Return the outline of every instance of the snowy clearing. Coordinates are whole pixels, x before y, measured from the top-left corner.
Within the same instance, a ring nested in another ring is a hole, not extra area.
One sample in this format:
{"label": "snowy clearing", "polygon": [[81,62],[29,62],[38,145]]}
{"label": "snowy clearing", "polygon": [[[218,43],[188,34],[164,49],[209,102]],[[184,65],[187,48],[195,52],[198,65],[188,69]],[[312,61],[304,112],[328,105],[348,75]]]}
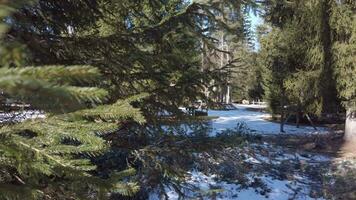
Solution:
{"label": "snowy clearing", "polygon": [[[198,170],[193,170],[188,173],[187,182],[184,186],[182,192],[186,195],[184,199],[195,199],[208,200],[212,199],[221,200],[269,200],[287,200],[291,199],[298,200],[307,200],[318,199],[322,200],[315,189],[319,187],[320,183],[313,177],[313,170],[319,170],[317,168],[330,161],[330,157],[316,154],[300,154],[296,152],[291,152],[281,147],[277,147],[271,146],[266,143],[259,147],[272,150],[266,155],[261,155],[259,151],[256,158],[252,157],[245,153],[244,154],[247,158],[245,162],[250,163],[255,169],[245,174],[248,180],[244,185],[228,181],[221,180],[221,176],[214,174],[210,174],[204,173]],[[181,199],[178,194],[173,188],[165,187],[165,190],[170,200],[176,200]],[[302,163],[307,164],[311,166],[301,170],[294,168],[283,168],[287,166],[296,166]],[[152,192],[148,200],[159,200],[161,199],[157,192]],[[272,165],[279,169],[285,169],[285,172],[269,170],[268,165]],[[236,153],[241,152],[237,147]],[[286,173],[289,177],[284,177]],[[210,158],[201,158],[205,160]],[[218,162],[216,165],[220,165]]]}
{"label": "snowy clearing", "polygon": [[[183,199],[203,199],[232,200],[258,200],[271,199],[276,200],[301,199],[305,200],[318,199],[322,199],[317,196],[311,197],[314,191],[311,189],[321,183],[315,183],[312,177],[313,173],[305,174],[305,173],[292,168],[290,172],[292,177],[283,179],[275,175],[273,171],[267,171],[258,174],[250,173],[244,175],[248,176],[250,187],[244,187],[237,183],[232,183],[220,180],[216,174],[207,174],[195,169],[189,172],[190,176],[187,177],[187,184],[185,188],[182,192],[187,196]],[[300,126],[300,128],[290,125],[284,125],[285,133],[280,133],[280,124],[265,120],[270,114],[258,111],[260,109],[266,108],[262,105],[247,105],[235,104],[237,110],[222,111],[212,110],[208,111],[209,116],[215,116],[220,117],[209,122],[210,127],[209,135],[213,137],[218,133],[230,129],[235,129],[237,125],[242,123],[246,125],[250,132],[254,134],[299,134],[299,135],[328,133],[329,129],[322,127],[317,127],[319,131],[315,131],[312,126]],[[330,161],[330,157],[316,154],[308,154],[302,155],[301,152],[290,152],[282,147],[278,148],[265,143],[261,146],[268,155],[261,155],[262,151],[251,156],[244,154],[247,158],[243,161],[250,164],[257,169],[269,165],[273,165],[282,167],[289,163],[293,166],[308,165],[313,169],[320,167],[322,164]],[[170,200],[176,200],[181,199],[176,191],[172,188],[166,186],[165,190]],[[149,200],[157,200],[161,199],[157,192],[151,192]],[[181,125],[181,128],[188,132],[194,132],[189,126]],[[260,180],[262,185],[254,187],[256,180]],[[256,111],[250,109],[251,107],[258,110]]]}
{"label": "snowy clearing", "polygon": [[327,133],[329,129],[322,127],[317,127],[317,131],[310,126],[300,126],[300,128],[296,128],[296,126],[290,125],[284,125],[285,133],[280,133],[280,124],[264,120],[272,115],[262,112],[248,110],[248,108],[264,108],[264,105],[250,105],[234,104],[237,108],[237,110],[222,111],[212,110],[208,112],[209,116],[217,116],[220,118],[212,120],[212,129],[211,136],[213,136],[217,133],[223,131],[227,129],[235,129],[238,123],[245,123],[251,132],[255,134],[300,134],[300,135],[307,134],[318,134]]}
{"label": "snowy clearing", "polygon": [[[266,192],[258,188],[244,188],[237,184],[233,184],[222,181],[220,182],[215,180],[216,176],[212,175],[208,176],[200,172],[194,171],[190,173],[191,177],[187,184],[189,184],[196,189],[196,192],[187,191],[186,194],[188,199],[197,199],[197,197],[208,200],[213,198],[217,200],[266,200],[270,199],[277,200],[287,200],[291,199],[298,200],[317,200],[322,198],[312,198],[308,196],[310,192],[309,188],[307,186],[291,181],[274,179],[270,177],[266,176],[260,177],[263,183],[265,183],[267,188],[270,188],[270,191],[266,193]],[[179,200],[179,195],[173,190],[166,187],[169,200]],[[161,200],[157,193],[152,193],[149,198],[149,200]],[[253,177],[250,178],[253,180]],[[211,194],[215,192],[215,194]]]}

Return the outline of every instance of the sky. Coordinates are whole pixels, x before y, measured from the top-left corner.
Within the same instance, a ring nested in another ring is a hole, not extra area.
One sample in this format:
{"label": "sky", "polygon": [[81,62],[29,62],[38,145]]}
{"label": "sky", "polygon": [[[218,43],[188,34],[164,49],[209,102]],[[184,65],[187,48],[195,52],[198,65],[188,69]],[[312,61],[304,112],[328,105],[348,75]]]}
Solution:
{"label": "sky", "polygon": [[[256,16],[253,11],[250,11],[249,16],[249,17],[251,21],[251,28],[253,33],[257,32],[256,31],[257,27],[263,23],[263,19],[259,16]],[[256,52],[258,50],[260,46],[257,39],[257,35],[255,34],[254,33],[253,41]]]}

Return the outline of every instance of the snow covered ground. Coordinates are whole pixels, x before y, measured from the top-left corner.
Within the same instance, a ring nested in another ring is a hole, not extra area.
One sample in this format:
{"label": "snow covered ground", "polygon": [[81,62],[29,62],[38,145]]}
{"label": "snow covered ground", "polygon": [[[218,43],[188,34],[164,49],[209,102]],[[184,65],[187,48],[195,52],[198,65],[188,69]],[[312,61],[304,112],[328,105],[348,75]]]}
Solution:
{"label": "snow covered ground", "polygon": [[211,110],[208,112],[209,116],[218,116],[219,118],[212,121],[212,129],[211,136],[215,135],[216,133],[228,129],[234,129],[238,123],[245,123],[250,130],[252,132],[256,134],[314,134],[318,134],[327,133],[328,129],[321,127],[317,127],[317,132],[312,126],[300,126],[300,128],[296,128],[296,126],[288,125],[284,126],[285,133],[280,133],[280,124],[264,120],[270,116],[270,114],[261,112],[248,110],[248,108],[264,108],[264,105],[249,105],[235,104],[238,110],[223,111]]}
{"label": "snow covered ground", "polygon": [[[294,199],[298,200],[321,199],[310,197],[312,181],[307,175],[300,172],[293,172],[293,177],[283,180],[275,177],[267,172],[259,175],[247,174],[246,176],[251,179],[251,184],[257,177],[264,184],[265,188],[270,188],[266,191],[258,187],[243,187],[236,183],[230,183],[217,179],[216,174],[205,174],[196,170],[191,170],[189,179],[187,177],[187,186],[191,189],[184,189],[184,194],[188,196],[183,199],[197,199],[238,200],[263,200],[267,199],[278,200],[285,200]],[[220,117],[210,122],[210,130],[209,135],[214,137],[217,133],[228,129],[232,129],[236,128],[238,123],[245,123],[250,132],[257,134],[321,134],[329,132],[327,128],[319,127],[317,132],[310,126],[301,126],[300,128],[290,125],[284,125],[285,133],[280,133],[280,124],[264,120],[271,116],[267,113],[251,110],[248,108],[259,108],[263,109],[264,105],[245,105],[235,104],[237,110],[222,111],[212,110],[208,112],[209,116],[215,116]],[[321,155],[311,155],[304,157],[297,153],[288,153],[283,149],[276,150],[273,146],[269,149],[277,152],[271,153],[267,148],[268,156],[256,155],[245,160],[253,165],[260,166],[271,164],[283,166],[287,162],[291,162],[297,165],[300,163],[307,163],[312,166],[319,163],[328,162],[331,158]],[[176,200],[181,199],[173,188],[166,187],[165,190],[170,200]],[[152,192],[148,200],[160,200],[161,198],[157,192]],[[188,132],[192,131],[190,127],[183,127],[183,124],[181,128]],[[270,158],[273,153],[273,162]]]}
{"label": "snow covered ground", "polygon": [[[293,125],[284,124],[284,133],[280,133],[280,124],[266,120],[268,118],[272,116],[268,113],[257,110],[261,109],[262,110],[266,107],[263,105],[250,105],[234,104],[237,109],[235,110],[209,110],[208,113],[209,116],[214,116],[219,117],[207,123],[209,126],[207,131],[206,129],[208,135],[213,137],[218,133],[228,129],[235,129],[237,125],[243,123],[248,128],[248,132],[255,134],[267,135],[270,134],[292,134],[301,135],[320,134],[324,134],[329,132],[328,128],[322,127],[317,127],[317,131],[311,126],[302,126],[302,125],[298,128]],[[187,124],[180,124],[179,127],[179,131],[175,130],[176,133],[180,132],[189,135],[198,130]],[[169,126],[163,126],[162,128],[169,131]]]}
{"label": "snow covered ground", "polygon": [[[195,188],[197,192],[186,192],[187,197],[184,199],[198,199],[207,200],[211,199],[220,200],[291,200],[289,199],[298,200],[322,200],[322,198],[315,198],[309,197],[310,189],[306,186],[302,184],[296,182],[285,180],[278,180],[268,176],[261,177],[262,182],[267,185],[265,186],[270,189],[268,193],[260,189],[251,187],[247,188],[244,188],[237,184],[229,183],[222,181],[220,182],[215,180],[215,175],[208,176],[200,172],[194,171],[191,174],[191,179],[187,182]],[[170,200],[179,200],[179,195],[173,190],[167,189],[167,194]],[[160,200],[158,193],[153,193],[149,196],[149,200]]]}
{"label": "snow covered ground", "polygon": [[[317,196],[311,197],[312,193],[312,185],[315,184],[307,175],[297,170],[288,171],[289,178],[284,179],[278,178],[278,175],[265,171],[261,174],[252,172],[246,175],[248,179],[247,187],[236,183],[233,183],[220,180],[218,176],[214,174],[208,175],[196,170],[192,170],[189,174],[190,176],[187,180],[185,187],[182,192],[187,196],[182,199],[195,199],[208,200],[212,199],[219,200],[291,200],[322,200],[324,199]],[[272,162],[278,165],[285,165],[288,163],[292,163],[296,164],[300,162],[309,163],[312,165],[319,163],[328,162],[331,158],[315,154],[307,154],[303,155],[296,153],[297,154],[286,153],[282,148],[276,148],[272,154],[276,155],[281,154],[280,156],[275,157],[271,160],[265,157],[259,156],[258,160],[251,157],[245,161],[255,165],[262,166]],[[180,199],[178,193],[172,188],[166,187],[165,190],[170,200],[176,200]],[[149,197],[149,200],[159,200],[161,199],[157,192],[153,192]],[[266,143],[264,147],[268,146]]]}

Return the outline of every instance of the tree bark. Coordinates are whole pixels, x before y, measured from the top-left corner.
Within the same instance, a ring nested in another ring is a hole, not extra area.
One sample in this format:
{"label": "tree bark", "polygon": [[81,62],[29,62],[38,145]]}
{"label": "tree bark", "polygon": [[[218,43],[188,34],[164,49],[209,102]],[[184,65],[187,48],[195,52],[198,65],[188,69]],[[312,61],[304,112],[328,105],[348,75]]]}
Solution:
{"label": "tree bark", "polygon": [[350,142],[355,142],[356,145],[356,110],[354,110],[348,109],[347,113],[346,114],[345,132],[345,141]]}
{"label": "tree bark", "polygon": [[329,114],[336,113],[337,105],[338,105],[337,100],[337,96],[336,83],[335,79],[333,75],[334,71],[332,59],[332,35],[330,23],[331,7],[331,0],[322,0],[321,3],[320,27],[321,31],[321,38],[320,38],[323,50],[323,65],[321,74],[320,79],[320,85],[322,101],[322,113]]}
{"label": "tree bark", "polygon": [[284,127],[285,119],[284,121],[285,114],[284,109],[284,105],[283,103],[281,111],[280,124],[280,132],[282,133],[286,132],[284,131]]}
{"label": "tree bark", "polygon": [[300,126],[300,117],[301,115],[299,111],[297,111],[296,114],[296,127],[299,128]]}

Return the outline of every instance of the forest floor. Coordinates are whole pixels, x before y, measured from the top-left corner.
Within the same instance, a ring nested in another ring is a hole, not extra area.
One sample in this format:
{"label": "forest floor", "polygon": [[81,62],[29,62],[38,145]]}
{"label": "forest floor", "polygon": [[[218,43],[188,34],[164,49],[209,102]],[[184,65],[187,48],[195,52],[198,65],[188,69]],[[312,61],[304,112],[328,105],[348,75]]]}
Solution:
{"label": "forest floor", "polygon": [[[209,136],[213,137],[220,132],[233,129],[242,124],[251,134],[260,136],[260,142],[252,142],[246,147],[226,148],[219,158],[203,153],[199,155],[202,164],[198,164],[189,173],[185,187],[182,192],[187,196],[183,199],[211,199],[242,200],[247,199],[252,200],[269,199],[278,200],[301,199],[328,199],[338,197],[345,199],[353,199],[353,184],[354,180],[346,178],[348,174],[356,172],[355,161],[352,157],[344,158],[342,151],[342,133],[325,127],[317,127],[317,132],[312,126],[302,126],[298,128],[292,125],[285,125],[285,133],[280,133],[280,124],[266,120],[270,115],[264,112],[264,107],[256,105],[242,105],[236,104],[237,110],[224,111],[214,110],[209,111],[209,116],[218,116],[210,121]],[[165,188],[170,200],[180,199],[178,193],[170,187]],[[153,192],[150,196],[150,200],[161,199],[157,193]],[[341,186],[349,183],[349,189]]]}

